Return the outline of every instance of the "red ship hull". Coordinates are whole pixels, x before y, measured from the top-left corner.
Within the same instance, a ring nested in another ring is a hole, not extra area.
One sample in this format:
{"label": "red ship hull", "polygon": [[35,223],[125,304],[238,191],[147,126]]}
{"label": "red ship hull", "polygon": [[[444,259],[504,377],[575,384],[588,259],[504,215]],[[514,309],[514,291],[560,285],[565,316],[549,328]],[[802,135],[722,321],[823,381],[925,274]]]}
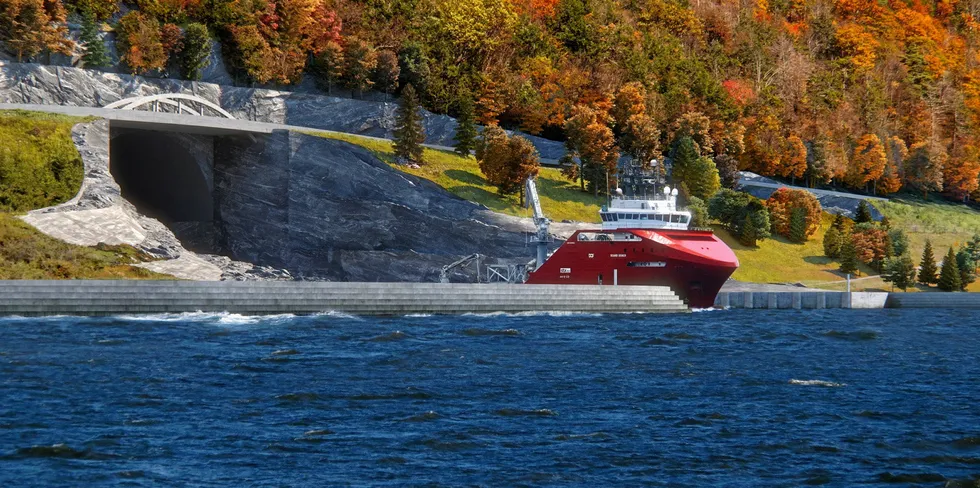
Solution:
{"label": "red ship hull", "polygon": [[[618,229],[614,231],[577,231],[536,270],[530,273],[527,284],[564,284],[645,285],[668,286],[692,308],[707,308],[713,306],[716,295],[725,282],[738,267],[738,261],[733,251],[710,231],[654,229]],[[617,236],[617,240],[600,240],[613,235]]]}

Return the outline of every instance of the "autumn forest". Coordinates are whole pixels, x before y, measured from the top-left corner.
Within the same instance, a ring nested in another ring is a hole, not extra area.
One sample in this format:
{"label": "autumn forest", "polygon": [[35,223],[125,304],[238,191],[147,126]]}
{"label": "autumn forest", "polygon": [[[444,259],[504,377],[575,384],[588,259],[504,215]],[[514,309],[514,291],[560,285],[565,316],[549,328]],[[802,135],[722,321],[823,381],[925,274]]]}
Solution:
{"label": "autumn forest", "polygon": [[613,165],[621,153],[643,161],[693,150],[692,178],[717,168],[722,184],[730,184],[737,168],[811,185],[833,184],[880,195],[906,190],[964,200],[980,197],[980,0],[720,0],[162,0],[136,0],[134,5],[109,0],[0,0],[0,39],[9,54],[26,61],[49,52],[87,54],[81,64],[106,64],[92,29],[77,43],[70,40],[67,24],[80,22],[101,33],[112,29],[124,69],[137,74],[196,77],[211,37],[220,40],[225,61],[241,84],[286,86],[311,76],[325,92],[340,86],[357,94],[370,90],[395,94],[410,83],[425,109],[452,115],[471,109],[477,121],[560,140],[593,133],[593,139],[569,148],[598,167]]}

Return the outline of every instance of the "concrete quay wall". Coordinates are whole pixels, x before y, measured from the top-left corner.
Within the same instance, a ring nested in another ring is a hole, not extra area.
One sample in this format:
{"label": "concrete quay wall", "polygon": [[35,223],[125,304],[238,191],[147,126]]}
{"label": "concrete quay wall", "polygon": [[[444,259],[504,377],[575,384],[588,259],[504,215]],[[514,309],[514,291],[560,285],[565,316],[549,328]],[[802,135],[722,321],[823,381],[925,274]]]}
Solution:
{"label": "concrete quay wall", "polygon": [[557,311],[607,313],[627,312],[670,313],[689,312],[687,307],[668,287],[572,285],[443,284],[439,283],[291,282],[272,282],[108,281],[0,281],[0,315],[38,316],[51,315],[88,315],[92,316],[197,312],[224,312],[244,314],[308,314],[334,311],[365,315],[396,315],[420,313],[449,314],[472,313]]}
{"label": "concrete quay wall", "polygon": [[745,291],[743,292],[720,292],[717,296],[715,302],[715,308],[776,309],[875,309],[885,308],[890,294],[881,292],[836,292],[814,291],[786,292]]}

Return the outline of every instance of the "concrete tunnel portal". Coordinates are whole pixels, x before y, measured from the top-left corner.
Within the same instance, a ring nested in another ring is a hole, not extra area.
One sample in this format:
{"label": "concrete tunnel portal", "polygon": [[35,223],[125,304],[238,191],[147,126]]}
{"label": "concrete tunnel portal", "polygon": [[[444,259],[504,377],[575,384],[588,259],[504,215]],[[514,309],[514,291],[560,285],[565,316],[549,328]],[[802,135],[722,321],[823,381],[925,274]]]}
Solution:
{"label": "concrete tunnel portal", "polygon": [[157,219],[168,225],[179,222],[211,222],[214,218],[214,201],[204,170],[199,162],[200,155],[177,134],[147,130],[113,129],[110,145],[110,172],[120,186],[122,196],[134,205],[143,214]]}

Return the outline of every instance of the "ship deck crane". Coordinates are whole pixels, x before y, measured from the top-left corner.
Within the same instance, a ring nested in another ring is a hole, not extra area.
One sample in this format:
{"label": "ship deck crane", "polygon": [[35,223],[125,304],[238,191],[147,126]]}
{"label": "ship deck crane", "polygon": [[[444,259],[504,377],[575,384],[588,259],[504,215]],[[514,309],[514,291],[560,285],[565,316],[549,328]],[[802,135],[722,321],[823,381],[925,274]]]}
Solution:
{"label": "ship deck crane", "polygon": [[[478,252],[462,258],[441,268],[439,281],[442,283],[449,283],[448,272],[457,267],[465,265],[472,261],[477,260],[482,256]],[[477,277],[479,281],[479,268],[477,271]]]}
{"label": "ship deck crane", "polygon": [[550,240],[550,231],[549,233],[550,220],[544,216],[540,203],[539,195],[537,191],[535,178],[532,176],[525,181],[525,207],[532,207],[533,215],[533,219],[536,229],[534,241],[536,245],[536,258],[535,269],[540,268],[547,258],[547,247]]}

